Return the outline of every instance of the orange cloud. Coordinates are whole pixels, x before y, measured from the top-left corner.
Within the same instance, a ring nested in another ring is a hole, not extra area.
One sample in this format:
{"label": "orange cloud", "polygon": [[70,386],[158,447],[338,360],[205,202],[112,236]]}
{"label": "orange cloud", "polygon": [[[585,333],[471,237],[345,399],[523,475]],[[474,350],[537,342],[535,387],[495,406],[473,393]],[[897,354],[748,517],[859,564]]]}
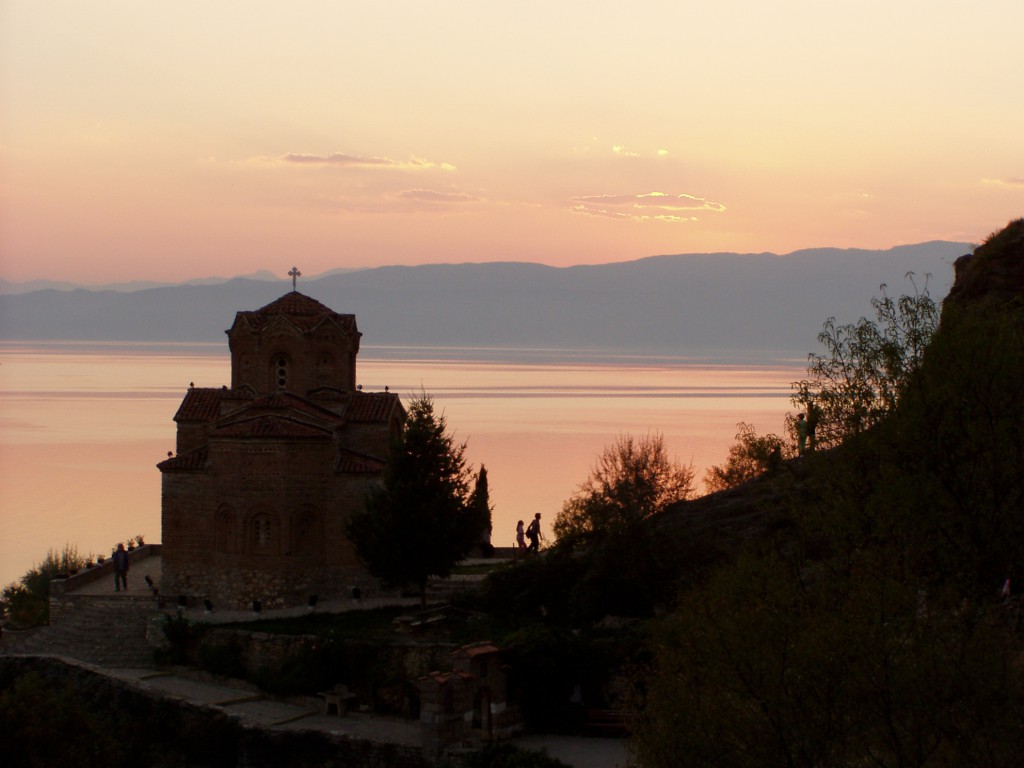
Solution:
{"label": "orange cloud", "polygon": [[642,221],[650,220],[679,222],[697,220],[690,212],[703,211],[718,213],[724,212],[727,208],[722,204],[705,198],[683,193],[674,195],[661,192],[640,194],[581,196],[570,199],[571,211],[585,215],[628,219]]}

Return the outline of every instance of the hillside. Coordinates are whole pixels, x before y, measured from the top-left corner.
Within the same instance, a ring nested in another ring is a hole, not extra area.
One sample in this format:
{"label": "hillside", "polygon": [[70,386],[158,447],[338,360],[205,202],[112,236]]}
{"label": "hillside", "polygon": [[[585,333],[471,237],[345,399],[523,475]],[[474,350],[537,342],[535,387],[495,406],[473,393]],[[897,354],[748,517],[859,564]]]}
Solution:
{"label": "hillside", "polygon": [[[1004,321],[1012,326],[1024,322],[1024,220],[1018,219],[990,238],[986,243],[955,261],[955,280],[942,303],[943,311],[934,351],[925,358],[921,380],[945,380],[947,385],[956,381],[966,389],[975,389],[985,369],[959,364],[954,372],[967,380],[951,379],[952,370],[945,367],[951,356],[962,360],[979,358],[1006,359],[1008,350],[990,347],[1005,339]],[[692,533],[713,532],[731,542],[763,535],[781,509],[796,509],[833,491],[836,477],[846,472],[845,463],[864,460],[864,451],[872,452],[874,435],[823,455],[811,455],[802,463],[792,462],[779,474],[763,476],[741,486],[679,504],[657,524],[668,529],[680,525]],[[1000,404],[991,416],[1001,422],[1010,421],[1018,398]],[[986,382],[991,387],[1009,375],[1009,361],[997,377]],[[963,395],[946,393],[945,399],[970,398],[966,391]],[[975,425],[961,425],[974,431]],[[932,434],[931,441],[938,440],[938,434]]]}
{"label": "hillside", "polygon": [[635,740],[645,768],[679,765],[674,755],[688,754],[693,765],[908,766],[1016,766],[1024,749],[1024,673],[1019,662],[1024,649],[1024,433],[1024,220],[1016,220],[957,264],[956,280],[944,304],[940,326],[891,416],[832,450],[810,454],[742,486],[680,505],[655,522],[658,537],[675,541],[680,558],[693,558],[693,567],[675,569],[682,595],[659,629]]}

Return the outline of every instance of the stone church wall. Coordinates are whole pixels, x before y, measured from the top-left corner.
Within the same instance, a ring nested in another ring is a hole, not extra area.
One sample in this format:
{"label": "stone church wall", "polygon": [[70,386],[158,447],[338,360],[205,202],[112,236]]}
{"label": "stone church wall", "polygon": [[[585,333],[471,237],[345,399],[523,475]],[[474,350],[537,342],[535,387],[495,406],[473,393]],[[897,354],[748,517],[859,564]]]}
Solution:
{"label": "stone church wall", "polygon": [[375,479],[367,476],[336,476],[324,462],[331,457],[317,457],[312,447],[284,449],[253,456],[246,466],[229,455],[223,463],[225,470],[212,477],[204,473],[167,473],[163,485],[163,593],[171,598],[184,594],[190,601],[208,599],[220,606],[242,608],[259,599],[267,609],[304,604],[310,596],[348,595],[356,586],[366,595],[375,583],[366,576],[345,535],[346,520],[361,507]]}
{"label": "stone church wall", "polygon": [[359,563],[346,534],[346,521],[363,506],[367,491],[379,481],[393,433],[400,433],[405,414],[397,395],[383,393],[355,402],[356,357],[361,337],[353,315],[343,315],[294,290],[258,310],[238,312],[227,338],[232,361],[231,388],[189,390],[177,415],[177,454],[159,465],[163,475],[163,594],[192,601],[210,600],[220,607],[246,608],[256,599],[269,609],[304,604],[312,594],[324,599],[350,594],[356,586],[366,595],[376,583]]}

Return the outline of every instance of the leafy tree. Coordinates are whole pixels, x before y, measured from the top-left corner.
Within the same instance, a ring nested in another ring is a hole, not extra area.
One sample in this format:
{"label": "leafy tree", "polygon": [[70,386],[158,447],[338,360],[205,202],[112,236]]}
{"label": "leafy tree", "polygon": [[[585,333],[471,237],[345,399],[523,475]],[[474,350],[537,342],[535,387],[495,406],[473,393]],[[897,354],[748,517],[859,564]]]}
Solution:
{"label": "leafy tree", "polygon": [[448,432],[445,417],[435,413],[432,397],[422,395],[410,403],[405,429],[392,447],[382,484],[368,495],[364,509],[350,518],[347,531],[357,554],[373,575],[394,586],[414,584],[419,587],[422,603],[426,603],[426,586],[430,576],[447,577],[454,565],[466,556],[472,547],[480,541],[483,525],[468,503],[470,473],[464,458],[465,444],[458,444]]}
{"label": "leafy tree", "polygon": [[734,487],[754,478],[777,466],[787,452],[785,441],[782,437],[771,433],[761,436],[757,435],[753,425],[741,422],[737,426],[736,442],[730,449],[725,465],[710,467],[705,474],[704,483],[708,492],[712,493]]}
{"label": "leafy tree", "polygon": [[937,305],[928,295],[927,278],[922,289],[917,291],[912,274],[907,274],[916,292],[895,300],[887,294],[885,284],[881,286],[882,297],[872,299],[877,321],[862,318],[855,324],[837,325],[834,317],[827,320],[817,340],[826,347],[826,354],[812,353],[809,357],[808,378],[794,383],[793,403],[813,416],[815,443],[823,447],[835,446],[850,436],[865,431],[893,411],[913,373],[921,364],[926,346],[937,328],[939,315]]}
{"label": "leafy tree", "polygon": [[656,434],[637,439],[631,436],[622,436],[599,456],[590,476],[570,499],[565,502],[554,523],[554,532],[559,541],[590,535],[616,534],[632,524],[646,520],[674,502],[688,498],[693,490],[694,470],[669,459],[663,436]]}
{"label": "leafy tree", "polygon": [[80,555],[76,546],[65,543],[63,550],[57,551],[51,548],[41,563],[35,565],[20,578],[19,582],[8,584],[0,594],[0,611],[13,626],[26,627],[35,626],[47,623],[49,614],[49,582],[61,573],[65,574],[83,567],[88,559]]}

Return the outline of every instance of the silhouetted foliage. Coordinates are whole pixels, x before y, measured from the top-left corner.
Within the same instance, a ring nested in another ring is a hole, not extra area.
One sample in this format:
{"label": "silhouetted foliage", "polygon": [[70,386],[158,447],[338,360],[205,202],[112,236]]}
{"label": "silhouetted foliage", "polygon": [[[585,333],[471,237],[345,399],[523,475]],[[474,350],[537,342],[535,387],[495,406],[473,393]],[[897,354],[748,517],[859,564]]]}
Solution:
{"label": "silhouetted foliage", "polygon": [[694,471],[691,466],[684,466],[670,459],[662,435],[648,435],[639,439],[626,434],[604,450],[597,460],[588,478],[565,504],[555,519],[554,532],[559,541],[605,535],[619,536],[626,529],[659,513],[672,504],[690,496],[693,490]]}
{"label": "silhouetted foliage", "polygon": [[744,767],[779,765],[815,767],[871,764],[881,766],[1014,766],[1024,745],[1019,709],[1024,678],[1016,662],[1021,643],[1001,619],[999,608],[982,611],[969,604],[955,604],[926,594],[889,571],[890,562],[870,551],[846,569],[820,568],[810,573],[801,561],[761,555],[722,572],[705,590],[693,593],[662,630],[654,672],[645,678],[646,697],[634,731],[634,743],[644,768],[689,766]]}
{"label": "silhouetted foliage", "polygon": [[481,532],[481,547],[484,553],[488,555],[492,552],[491,537],[493,528],[492,517],[493,510],[490,500],[487,470],[482,464],[475,480],[473,490],[469,498],[468,504],[470,512],[474,520],[474,524]]}
{"label": "silhouetted foliage", "polygon": [[5,587],[0,595],[0,609],[5,619],[14,627],[29,627],[42,625],[48,623],[49,615],[49,582],[62,574],[67,575],[82,568],[91,557],[87,558],[79,554],[76,546],[66,544],[61,551],[50,549],[41,563],[35,565],[21,577],[18,583],[12,583]]}
{"label": "silhouetted foliage", "polygon": [[[783,536],[765,528],[732,563],[720,566],[706,585],[687,594],[671,619],[662,624],[654,664],[638,689],[640,714],[633,734],[641,766],[881,766],[1015,766],[1024,750],[1023,686],[1020,579],[1024,556],[1024,315],[1015,301],[944,310],[942,325],[925,350],[920,347],[935,310],[918,296],[902,306],[884,302],[879,316],[910,324],[893,337],[867,329],[856,343],[841,333],[831,393],[850,397],[847,412],[832,411],[836,449],[805,461],[788,473],[805,491],[797,497],[776,495],[771,503],[793,523]],[[999,594],[1009,577],[1010,597]]]}
{"label": "silhouetted foliage", "polygon": [[10,687],[0,691],[0,743],[4,744],[4,764],[13,768],[43,768],[70,763],[83,766],[99,766],[115,764],[121,759],[119,741],[101,714],[82,701],[71,683],[49,680],[36,673],[29,673],[15,679]]}
{"label": "silhouetted foliage", "polygon": [[737,426],[736,443],[730,447],[728,456],[725,464],[710,467],[705,474],[704,482],[707,492],[712,493],[739,485],[779,466],[790,452],[783,437],[771,433],[761,436],[757,435],[753,425],[741,422]]}
{"label": "silhouetted foliage", "polygon": [[872,299],[877,321],[862,318],[855,324],[837,325],[834,317],[827,320],[817,340],[827,348],[825,354],[812,353],[809,357],[808,378],[794,383],[793,404],[808,411],[814,422],[812,447],[833,447],[848,437],[868,429],[894,410],[910,377],[922,362],[925,348],[937,328],[939,316],[936,304],[929,296],[926,281],[924,287],[912,295],[903,295],[897,300],[892,299],[881,285],[881,297]]}
{"label": "silhouetted foliage", "polygon": [[445,418],[435,413],[432,399],[424,394],[410,403],[404,431],[392,447],[382,486],[368,494],[364,510],[349,519],[348,533],[358,555],[371,573],[394,586],[417,584],[424,604],[426,584],[431,576],[447,577],[455,564],[464,558],[480,540],[483,522],[468,504],[470,474],[464,458],[465,447],[448,434]]}

